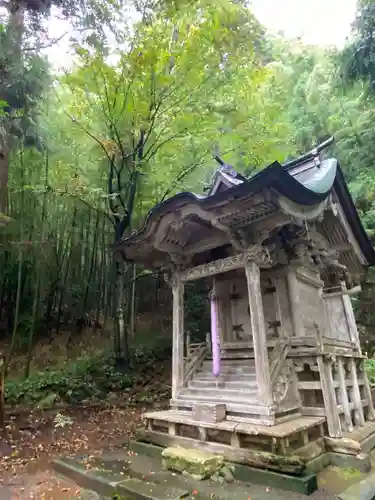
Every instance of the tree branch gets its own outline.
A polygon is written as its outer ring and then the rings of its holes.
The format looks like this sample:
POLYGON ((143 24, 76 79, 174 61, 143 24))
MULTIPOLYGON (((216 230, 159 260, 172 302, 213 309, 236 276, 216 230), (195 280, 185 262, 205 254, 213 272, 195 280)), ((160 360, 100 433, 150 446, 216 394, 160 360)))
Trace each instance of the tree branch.
POLYGON ((83 199, 79 196, 75 194, 65 190, 65 191, 60 190, 50 187, 51 190, 56 194, 60 196, 68 196, 72 198, 77 200, 92 210, 103 215, 113 224, 113 221, 111 217, 108 213, 103 210, 99 209, 95 207, 85 200, 83 199))
POLYGON ((211 150, 211 145, 199 158, 196 162, 191 165, 190 164, 187 168, 180 172, 172 182, 169 188, 166 190, 159 203, 163 202, 166 198, 171 192, 177 183, 181 181, 182 180, 201 164, 204 158, 211 150))

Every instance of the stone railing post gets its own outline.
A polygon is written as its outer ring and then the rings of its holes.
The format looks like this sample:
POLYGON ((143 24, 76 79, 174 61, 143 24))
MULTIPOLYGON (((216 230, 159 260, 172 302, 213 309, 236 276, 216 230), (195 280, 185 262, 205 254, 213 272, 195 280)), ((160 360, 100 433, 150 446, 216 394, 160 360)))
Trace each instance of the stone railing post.
POLYGON ((245 265, 245 269, 247 281, 250 314, 251 328, 253 337, 253 341, 255 360, 256 376, 259 394, 259 404, 266 406, 273 406, 273 400, 270 376, 266 332, 261 291, 260 278, 260 269, 258 264, 254 261, 248 260, 245 265))

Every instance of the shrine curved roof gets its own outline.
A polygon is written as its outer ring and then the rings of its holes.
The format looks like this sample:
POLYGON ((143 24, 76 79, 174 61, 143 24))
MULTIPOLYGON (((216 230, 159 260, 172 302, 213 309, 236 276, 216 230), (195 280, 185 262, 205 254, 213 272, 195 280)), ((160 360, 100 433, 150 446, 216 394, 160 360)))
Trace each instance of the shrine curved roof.
POLYGON ((312 169, 308 172, 303 173, 303 166, 309 161, 311 165, 312 157, 306 155, 298 160, 294 160, 283 166, 278 162, 273 163, 249 179, 236 175, 235 171, 231 170, 229 175, 224 172, 226 182, 232 175, 233 181, 229 187, 223 191, 210 192, 205 196, 187 192, 182 192, 177 194, 152 208, 149 212, 142 228, 136 233, 113 245, 114 249, 124 249, 128 245, 142 240, 151 230, 152 222, 166 213, 176 210, 187 203, 192 203, 206 209, 224 200, 229 196, 233 199, 238 198, 250 193, 256 193, 266 189, 272 189, 296 204, 304 206, 313 206, 326 199, 332 191, 335 191, 346 218, 362 252, 370 266, 375 264, 375 251, 363 226, 349 191, 339 164, 336 159, 329 159, 319 163, 316 166, 325 168, 312 169))

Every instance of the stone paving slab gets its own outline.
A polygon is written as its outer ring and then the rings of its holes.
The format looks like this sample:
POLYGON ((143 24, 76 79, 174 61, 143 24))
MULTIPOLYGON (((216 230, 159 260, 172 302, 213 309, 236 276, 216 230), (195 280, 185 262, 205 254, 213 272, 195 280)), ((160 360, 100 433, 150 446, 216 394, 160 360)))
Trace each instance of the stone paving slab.
MULTIPOLYGON (((55 467, 61 474, 74 480, 79 485, 96 491, 101 500, 108 499, 115 491, 128 500, 162 500, 182 498, 189 500, 229 500, 300 500, 375 500, 375 465, 370 474, 362 473, 351 468, 343 469, 330 465, 319 474, 320 488, 309 496, 295 492, 285 491, 265 485, 255 484, 247 484, 237 481, 231 484, 218 484, 211 481, 196 481, 191 477, 173 473, 163 469, 159 455, 136 454, 132 449, 118 452, 105 453, 99 457, 87 457, 66 458, 55 462, 55 467)), ((0 500, 10 500, 7 491, 0 489, 0 500)))
POLYGON ((81 486, 92 489, 104 496, 112 494, 116 490, 126 495, 126 499, 144 499, 165 500, 169 498, 178 498, 178 494, 185 493, 188 500, 208 500, 214 498, 218 500, 247 500, 250 496, 251 500, 337 500, 337 496, 323 490, 316 491, 313 495, 309 496, 294 492, 286 491, 262 485, 237 482, 230 484, 218 484, 211 481, 197 481, 192 478, 166 471, 162 467, 160 460, 142 455, 137 455, 130 453, 123 452, 106 454, 92 459, 85 457, 56 461, 55 466, 59 473, 71 478, 81 486), (126 486, 132 486, 136 493, 129 491, 126 486))

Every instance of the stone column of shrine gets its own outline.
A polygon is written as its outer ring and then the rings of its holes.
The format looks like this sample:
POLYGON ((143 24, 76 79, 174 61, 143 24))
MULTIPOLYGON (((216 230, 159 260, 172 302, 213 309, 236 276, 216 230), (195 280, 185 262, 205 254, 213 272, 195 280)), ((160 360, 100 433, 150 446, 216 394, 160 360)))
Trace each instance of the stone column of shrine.
POLYGON ((269 368, 266 329, 264 317, 260 279, 260 269, 258 264, 253 261, 248 261, 245 266, 248 290, 251 327, 252 332, 256 372, 256 376, 259 394, 259 404, 266 406, 273 406, 273 400, 272 391, 269 368))
POLYGON ((180 275, 177 271, 172 278, 173 308, 173 334, 172 365, 172 400, 177 399, 178 397, 178 393, 183 383, 184 342, 184 284, 181 279, 180 275))

